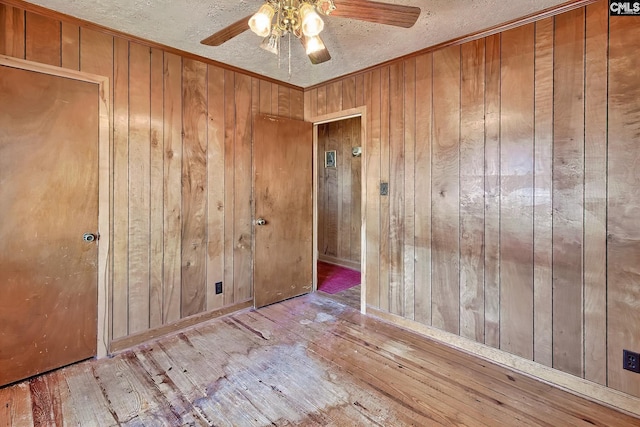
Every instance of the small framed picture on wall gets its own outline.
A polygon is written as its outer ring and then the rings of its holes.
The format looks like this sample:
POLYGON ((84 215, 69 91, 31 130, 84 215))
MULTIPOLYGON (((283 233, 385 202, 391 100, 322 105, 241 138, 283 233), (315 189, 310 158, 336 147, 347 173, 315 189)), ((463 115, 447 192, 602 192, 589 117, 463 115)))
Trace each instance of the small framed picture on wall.
POLYGON ((332 150, 330 151, 325 151, 325 168, 336 168, 336 150, 332 150))

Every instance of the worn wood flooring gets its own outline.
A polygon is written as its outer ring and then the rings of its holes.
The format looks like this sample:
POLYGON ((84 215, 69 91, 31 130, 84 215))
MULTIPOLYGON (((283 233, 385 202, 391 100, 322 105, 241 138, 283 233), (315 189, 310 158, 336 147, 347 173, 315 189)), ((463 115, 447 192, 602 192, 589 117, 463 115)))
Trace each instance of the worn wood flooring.
POLYGON ((419 426, 444 425, 489 426, 640 426, 640 420, 573 395, 564 391, 374 319, 363 316, 355 309, 316 293, 256 310, 248 310, 202 324, 100 361, 91 360, 0 389, 0 425, 160 426, 197 425, 235 426, 419 426))
POLYGON ((320 291, 319 292, 320 295, 341 303, 350 307, 360 310, 361 306, 361 284, 337 293, 335 294, 331 294, 320 291))

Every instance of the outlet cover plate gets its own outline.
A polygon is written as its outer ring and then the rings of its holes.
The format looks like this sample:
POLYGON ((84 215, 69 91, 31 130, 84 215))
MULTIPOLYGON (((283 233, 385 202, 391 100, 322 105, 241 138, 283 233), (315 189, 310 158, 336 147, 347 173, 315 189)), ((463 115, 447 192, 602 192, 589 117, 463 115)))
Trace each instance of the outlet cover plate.
POLYGON ((631 371, 636 373, 640 373, 640 354, 638 353, 627 350, 623 350, 623 369, 631 371))

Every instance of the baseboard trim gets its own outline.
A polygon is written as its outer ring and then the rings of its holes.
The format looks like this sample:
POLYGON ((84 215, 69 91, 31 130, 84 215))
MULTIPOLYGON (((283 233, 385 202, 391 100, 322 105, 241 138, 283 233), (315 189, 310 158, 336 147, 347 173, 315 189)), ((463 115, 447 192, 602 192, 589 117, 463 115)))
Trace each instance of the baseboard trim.
POLYGON ((253 307, 253 298, 242 302, 218 309, 190 316, 162 326, 136 334, 114 340, 110 343, 109 352, 111 354, 125 350, 134 346, 186 328, 203 322, 209 320, 224 316, 248 308, 253 307))
POLYGON ((371 307, 367 305, 367 314, 377 318, 420 334, 461 351, 518 371, 523 374, 585 398, 634 416, 640 416, 640 399, 604 386, 554 369, 486 345, 478 343, 469 339, 447 332, 371 307))
POLYGON ((318 261, 320 261, 331 264, 336 265, 354 270, 361 271, 361 267, 360 263, 349 260, 345 260, 325 255, 318 255, 318 261))

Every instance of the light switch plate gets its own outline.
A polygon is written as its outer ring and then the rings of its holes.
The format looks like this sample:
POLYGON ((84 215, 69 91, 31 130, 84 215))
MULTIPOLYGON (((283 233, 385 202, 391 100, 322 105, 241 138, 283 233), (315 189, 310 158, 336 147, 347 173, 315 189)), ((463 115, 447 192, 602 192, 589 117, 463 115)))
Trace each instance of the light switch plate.
POLYGON ((389 192, 389 184, 386 182, 381 182, 380 185, 380 195, 385 196, 387 196, 389 192))

